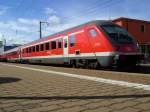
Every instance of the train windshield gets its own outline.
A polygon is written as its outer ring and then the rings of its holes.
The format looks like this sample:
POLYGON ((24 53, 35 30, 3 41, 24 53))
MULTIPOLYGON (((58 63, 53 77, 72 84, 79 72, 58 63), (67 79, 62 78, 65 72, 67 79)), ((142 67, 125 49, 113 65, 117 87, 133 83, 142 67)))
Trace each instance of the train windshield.
POLYGON ((112 42, 112 43, 117 44, 133 44, 134 42, 133 38, 132 38, 126 30, 118 26, 114 25, 104 25, 102 26, 101 26, 103 30, 107 33, 109 37, 112 42))

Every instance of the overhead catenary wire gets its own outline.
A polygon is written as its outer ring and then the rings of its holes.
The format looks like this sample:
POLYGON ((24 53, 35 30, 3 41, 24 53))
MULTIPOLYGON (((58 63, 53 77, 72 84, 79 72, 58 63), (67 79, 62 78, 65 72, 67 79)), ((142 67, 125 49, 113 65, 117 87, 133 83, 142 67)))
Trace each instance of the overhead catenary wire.
MULTIPOLYGON (((68 22, 74 21, 75 20, 79 20, 77 21, 85 19, 82 17, 94 16, 98 13, 101 13, 102 15, 102 11, 106 10, 106 8, 107 10, 109 6, 110 7, 114 6, 122 1, 120 0, 116 0, 115 2, 111 0, 108 0, 103 2, 99 2, 96 4, 102 3, 104 3, 98 6, 100 7, 95 7, 95 6, 86 12, 84 12, 84 9, 83 12, 85 13, 82 14, 81 15, 82 11, 81 12, 79 15, 70 17, 65 17, 64 15, 63 19, 68 22), (102 10, 99 10, 100 9, 102 10)), ((108 18, 110 18, 110 12, 106 13, 108 14, 108 18)))
MULTIPOLYGON (((101 6, 97 7, 94 8, 83 13, 81 13, 77 16, 64 17, 64 18, 70 20, 74 20, 72 19, 77 20, 82 19, 82 17, 84 17, 91 16, 91 17, 96 15, 97 13, 100 14, 100 13, 103 14, 101 12, 111 7, 116 5, 117 4, 121 3, 121 0, 115 0, 118 1, 117 3, 111 0, 108 1, 112 1, 111 2, 107 2, 101 6), (99 10, 100 9, 102 10, 99 10)), ((108 18, 110 18, 109 16, 108 18)), ((106 17, 107 17, 107 16, 106 15, 106 17)))

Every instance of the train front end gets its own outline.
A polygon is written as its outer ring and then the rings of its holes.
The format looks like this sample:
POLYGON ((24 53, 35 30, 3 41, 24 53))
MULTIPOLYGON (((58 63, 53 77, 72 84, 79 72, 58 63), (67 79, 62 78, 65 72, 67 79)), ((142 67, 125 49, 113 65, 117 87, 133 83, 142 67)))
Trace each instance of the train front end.
POLYGON ((112 45, 112 46, 114 49, 114 55, 112 60, 112 64, 119 66, 136 66, 140 61, 142 57, 142 56, 139 51, 139 47, 137 42, 126 30, 119 26, 114 24, 107 24, 105 25, 101 25, 101 29, 102 28, 106 35, 106 36, 112 45))

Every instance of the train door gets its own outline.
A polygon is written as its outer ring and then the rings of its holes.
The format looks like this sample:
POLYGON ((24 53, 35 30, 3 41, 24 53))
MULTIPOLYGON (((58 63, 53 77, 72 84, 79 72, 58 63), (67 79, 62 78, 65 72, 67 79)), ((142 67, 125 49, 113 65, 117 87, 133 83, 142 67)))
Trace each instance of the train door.
POLYGON ((68 36, 64 36, 63 41, 64 45, 63 43, 63 52, 64 58, 64 62, 68 62, 68 36))

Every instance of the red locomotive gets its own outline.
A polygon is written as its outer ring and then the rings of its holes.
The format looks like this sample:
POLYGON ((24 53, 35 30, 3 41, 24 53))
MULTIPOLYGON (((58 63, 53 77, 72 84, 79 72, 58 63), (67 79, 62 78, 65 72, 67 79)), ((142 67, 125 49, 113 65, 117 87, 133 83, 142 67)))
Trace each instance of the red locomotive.
POLYGON ((5 52, 4 51, 3 55, 0 57, 8 61, 15 62, 37 63, 61 64, 69 64, 75 67, 81 66, 88 67, 96 67, 99 65, 103 67, 106 67, 114 65, 114 64, 119 65, 136 65, 139 61, 140 57, 139 48, 137 43, 128 32, 121 27, 109 21, 97 20, 96 21, 92 21, 82 25, 75 27, 69 29, 49 36, 16 48, 5 52))

